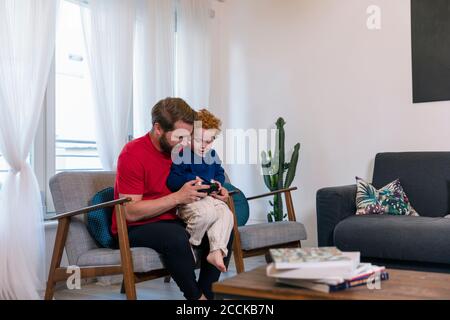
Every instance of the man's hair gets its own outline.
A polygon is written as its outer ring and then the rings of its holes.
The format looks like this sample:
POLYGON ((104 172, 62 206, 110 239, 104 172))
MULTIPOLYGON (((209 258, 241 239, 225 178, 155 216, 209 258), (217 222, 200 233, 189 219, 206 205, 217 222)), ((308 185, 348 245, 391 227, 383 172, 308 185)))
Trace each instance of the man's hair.
POLYGON ((215 129, 220 130, 221 125, 222 123, 220 119, 219 119, 209 111, 205 109, 203 109, 197 112, 197 121, 201 121, 202 127, 204 129, 215 129))
POLYGON ((159 123, 163 130, 167 132, 174 130, 174 124, 178 121, 182 121, 188 124, 193 124, 196 119, 196 113, 183 99, 179 98, 167 98, 160 101, 153 107, 152 112, 152 125, 159 123))

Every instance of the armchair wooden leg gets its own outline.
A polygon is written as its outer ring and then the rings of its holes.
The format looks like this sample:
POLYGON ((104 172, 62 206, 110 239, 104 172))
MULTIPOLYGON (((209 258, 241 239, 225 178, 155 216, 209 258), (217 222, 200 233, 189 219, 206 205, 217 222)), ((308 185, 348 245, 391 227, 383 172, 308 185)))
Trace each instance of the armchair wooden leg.
POLYGON ((120 247, 121 261, 123 273, 123 284, 128 301, 129 300, 136 300, 135 276, 134 274, 132 257, 129 242, 125 213, 121 205, 116 205, 116 214, 118 230, 119 246, 120 247))
POLYGON ((54 288, 56 283, 54 277, 56 269, 60 267, 68 232, 70 223, 70 218, 64 218, 59 220, 57 230, 50 268, 46 288, 44 300, 52 300, 54 295, 54 288))
POLYGON ((265 254, 265 260, 267 264, 268 262, 268 264, 273 262, 273 260, 271 256, 269 251, 268 250, 265 254))
POLYGON ((245 270, 244 264, 244 260, 242 252, 240 249, 240 245, 239 248, 235 248, 237 247, 234 243, 233 245, 233 252, 235 263, 236 270, 238 274, 244 272, 245 270))
POLYGON ((238 274, 244 272, 245 270, 244 266, 244 262, 243 251, 242 251, 240 235, 238 227, 237 218, 235 210, 234 201, 232 197, 230 196, 228 200, 228 205, 233 214, 234 219, 233 232, 234 239, 233 242, 233 254, 235 262, 236 270, 238 274))
POLYGON ((288 214, 288 220, 291 221, 296 221, 296 216, 293 204, 291 193, 290 191, 289 191, 285 193, 285 197, 288 214))
POLYGON ((120 292, 121 294, 125 294, 125 285, 123 280, 121 284, 121 288, 120 292))

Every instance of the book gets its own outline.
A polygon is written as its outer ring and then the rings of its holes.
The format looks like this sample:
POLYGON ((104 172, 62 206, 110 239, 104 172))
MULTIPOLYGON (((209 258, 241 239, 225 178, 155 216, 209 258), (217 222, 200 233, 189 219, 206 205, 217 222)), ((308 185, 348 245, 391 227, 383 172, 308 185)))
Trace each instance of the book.
POLYGON ((321 268, 318 267, 314 268, 307 268, 285 269, 277 269, 273 263, 267 266, 266 273, 267 276, 275 278, 298 279, 308 279, 313 280, 327 278, 340 279, 349 277, 353 275, 354 269, 348 266, 344 266, 321 268))
POLYGON ((313 279, 309 281, 313 281, 330 285, 336 285, 344 282, 345 281, 352 281, 360 279, 371 275, 375 273, 380 273, 385 271, 385 266, 380 266, 372 265, 369 263, 361 263, 351 276, 349 275, 345 277, 330 277, 318 279, 313 279))
POLYGON ((341 266, 350 267, 354 270, 359 265, 359 252, 348 252, 344 253, 335 247, 322 247, 318 248, 292 248, 270 249, 270 254, 276 269, 280 270, 283 269, 310 268, 316 268, 337 267, 341 266))
POLYGON ((329 284, 321 282, 312 281, 299 279, 291 279, 277 278, 276 282, 281 284, 286 285, 293 287, 298 287, 312 290, 327 293, 341 291, 346 289, 364 285, 367 285, 369 282, 389 280, 389 274, 385 271, 382 272, 375 272, 361 276, 352 280, 345 280, 344 282, 337 284, 329 284))
POLYGON ((360 264, 360 252, 345 252, 341 254, 345 259, 337 261, 294 263, 281 263, 274 262, 267 267, 266 273, 268 277, 298 279, 318 279, 329 278, 340 279, 352 277, 360 264))

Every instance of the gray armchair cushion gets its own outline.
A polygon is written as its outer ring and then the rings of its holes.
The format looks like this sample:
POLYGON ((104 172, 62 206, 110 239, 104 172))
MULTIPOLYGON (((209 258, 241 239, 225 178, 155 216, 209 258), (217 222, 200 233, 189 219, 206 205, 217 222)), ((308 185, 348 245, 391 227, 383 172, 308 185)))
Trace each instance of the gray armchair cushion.
POLYGON ((307 236, 305 226, 298 222, 282 221, 284 222, 278 222, 258 224, 250 225, 239 227, 242 249, 245 250, 249 250, 296 241, 302 240, 306 240, 307 236))
POLYGON ((365 216, 352 216, 340 222, 336 227, 334 234, 334 240, 337 247, 344 251, 361 251, 361 257, 439 263, 443 263, 450 264, 450 219, 443 218, 421 217, 401 216, 379 215, 369 215, 365 216))
MULTIPOLYGON (((121 265, 121 260, 120 251, 106 248, 97 248, 89 251, 81 255, 78 260, 78 266, 112 265, 121 265)), ((134 272, 145 272, 150 270, 163 268, 163 266, 158 253, 152 249, 146 248, 131 248, 134 267, 134 272)))
MULTIPOLYGON (((131 249, 134 268, 134 272, 141 273, 164 268, 161 257, 155 250, 148 248, 141 248, 137 247, 131 249)), ((100 248, 91 250, 81 255, 78 261, 78 266, 112 265, 117 265, 121 264, 121 260, 120 251, 106 248, 100 248)), ((200 261, 200 250, 193 250, 196 256, 196 260, 200 261)))
POLYGON ((76 218, 72 218, 70 223, 68 235, 66 243, 65 248, 68 258, 69 264, 76 265, 77 261, 82 254, 98 248, 98 247, 94 240, 89 233, 85 223, 76 218))

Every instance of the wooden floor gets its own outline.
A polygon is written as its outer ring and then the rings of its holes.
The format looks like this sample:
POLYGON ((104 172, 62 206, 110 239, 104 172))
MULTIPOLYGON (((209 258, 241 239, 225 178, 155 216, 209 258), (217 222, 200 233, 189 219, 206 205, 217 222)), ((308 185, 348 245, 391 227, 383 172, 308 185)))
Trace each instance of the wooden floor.
MULTIPOLYGON (((102 285, 98 283, 93 283, 89 284, 81 285, 81 290, 58 289, 55 293, 55 300, 125 300, 125 295, 120 294, 120 285, 102 285)), ((170 283, 165 283, 163 278, 141 283, 137 285, 137 295, 139 300, 184 300, 184 297, 172 279, 170 283)), ((245 266, 247 271, 251 270, 258 267, 266 264, 264 257, 253 257, 245 259, 245 266)), ((222 280, 236 275, 235 265, 233 259, 232 259, 230 263, 228 272, 222 274, 221 279, 222 280)))

